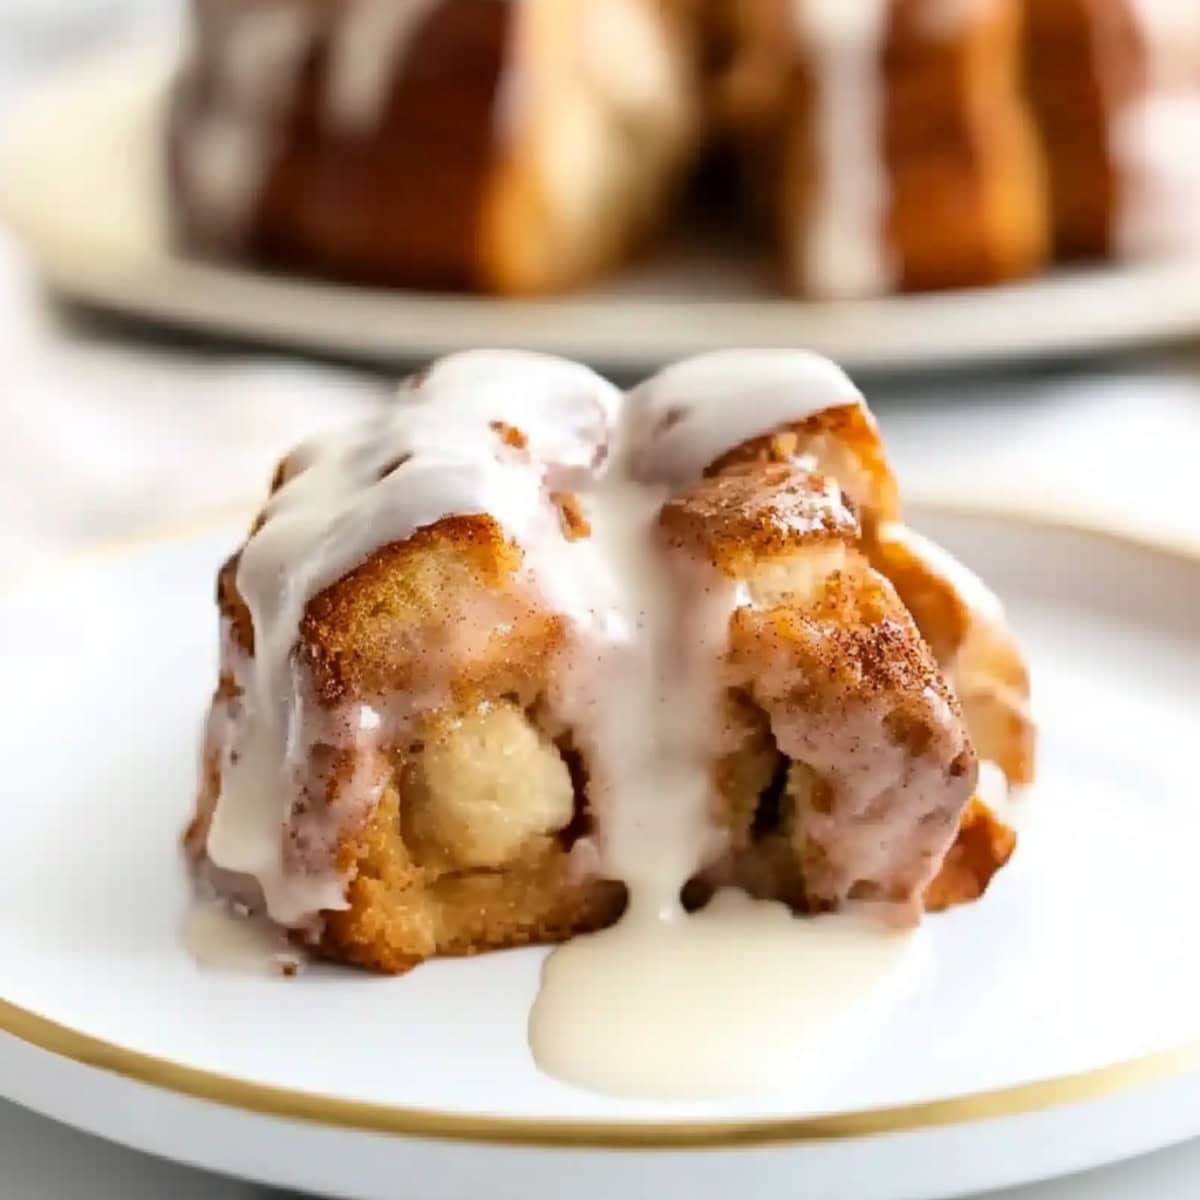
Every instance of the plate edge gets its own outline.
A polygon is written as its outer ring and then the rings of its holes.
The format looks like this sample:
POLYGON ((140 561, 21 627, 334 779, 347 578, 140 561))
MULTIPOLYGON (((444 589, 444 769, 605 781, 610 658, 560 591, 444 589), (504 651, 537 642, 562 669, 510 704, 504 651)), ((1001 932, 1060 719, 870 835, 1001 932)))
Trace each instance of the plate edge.
POLYGON ((541 1147, 639 1150, 743 1147, 840 1140, 908 1132, 1026 1114, 1097 1099, 1138 1086, 1200 1070, 1200 1041, 1134 1059, 1064 1076, 950 1098, 903 1105, 793 1118, 648 1122, 561 1120, 460 1114, 352 1100, 257 1083, 197 1068, 107 1042, 0 999, 0 1032, 88 1068, 107 1071, 143 1085, 253 1113, 362 1132, 391 1134, 433 1140, 541 1147))

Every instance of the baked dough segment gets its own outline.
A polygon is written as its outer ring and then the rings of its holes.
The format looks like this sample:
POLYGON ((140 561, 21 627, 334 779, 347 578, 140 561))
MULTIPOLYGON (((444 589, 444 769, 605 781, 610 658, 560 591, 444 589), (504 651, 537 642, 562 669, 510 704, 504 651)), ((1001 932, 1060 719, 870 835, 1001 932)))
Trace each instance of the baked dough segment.
POLYGON ((827 0, 732 0, 734 32, 730 66, 715 86, 720 123, 743 149, 751 195, 757 195, 775 228, 787 277, 796 291, 837 299, 901 290, 922 290, 994 283, 1032 273, 1046 260, 1049 236, 1044 166, 1022 88, 1021 5, 1015 0, 958 5, 937 0, 860 0, 862 12, 878 10, 878 18, 861 26, 846 19, 853 7, 827 0), (844 214, 858 212, 851 228, 844 214))
POLYGON ((1129 4, 1123 0, 1028 0, 1028 75, 1030 92, 1046 151, 1056 252, 1065 259, 1097 257, 1114 249, 1113 238, 1122 187, 1119 168, 1112 154, 1111 131, 1119 112, 1145 84, 1143 54, 1129 4))
POLYGON ((838 483, 868 530, 883 521, 894 521, 900 517, 900 502, 898 485, 887 458, 878 426, 872 414, 863 405, 849 404, 824 410, 800 422, 783 425, 763 436, 751 439, 725 454, 708 468, 707 474, 720 473, 733 464, 748 462, 802 463, 838 483))
POLYGON ((692 22, 661 0, 401 0, 388 7, 373 0, 193 0, 192 48, 173 90, 168 133, 169 178, 177 237, 194 250, 365 283, 525 294, 567 289, 612 268, 655 226, 699 136, 692 22))
MULTIPOLYGON (((1020 647, 1008 626, 1000 602, 969 568, 900 522, 899 494, 875 420, 863 406, 851 405, 832 409, 750 440, 721 458, 707 470, 710 475, 725 472, 734 464, 775 464, 773 470, 814 465, 840 484, 843 501, 861 516, 863 551, 873 567, 891 582, 955 693, 979 759, 992 761, 1001 769, 1011 788, 1033 783, 1037 731, 1031 715, 1029 675, 1020 647)), ((931 909, 978 898, 1012 854, 1017 834, 977 795, 964 812, 959 841, 929 891, 931 909)), ((731 810, 740 814, 742 829, 760 794, 777 775, 778 765, 760 722, 745 717, 747 704, 732 702, 727 722, 740 749, 722 760, 722 794, 731 810)), ((803 878, 786 850, 768 839, 756 854, 736 863, 729 878, 759 895, 785 895, 793 903, 803 903, 803 878)), ((821 519, 832 520, 830 508, 821 519)))
POLYGON ((507 125, 481 215, 479 253, 481 286, 503 294, 527 294, 563 290, 596 277, 628 257, 664 221, 701 134, 694 22, 676 0, 526 0, 515 35, 517 63, 503 118, 507 125))
POLYGON ((939 911, 980 898, 986 891, 996 872, 1006 865, 1016 847, 1017 837, 1012 828, 1005 824, 983 800, 977 796, 972 798, 961 818, 958 834, 936 876, 925 890, 925 906, 928 911, 939 911))
MULTIPOLYGON (((538 705, 563 635, 562 619, 547 610, 520 578, 522 552, 489 516, 447 518, 371 555, 366 562, 312 598, 305 609, 295 653, 311 683, 312 701, 335 722, 358 701, 399 708, 387 715, 405 735, 382 748, 388 781, 377 804, 358 823, 339 824, 338 813, 375 754, 317 741, 309 748, 310 778, 301 801, 339 826, 332 865, 348 879, 345 910, 325 912, 314 929, 297 934, 330 958, 390 973, 403 971, 434 955, 470 954, 505 946, 551 941, 611 922, 624 904, 621 885, 586 877, 570 864, 570 847, 587 826, 569 741, 554 742, 543 729, 538 705)), ((251 650, 248 613, 236 589, 236 557, 222 569, 218 602, 230 637, 214 713, 238 699, 237 666, 251 650)), ((203 865, 207 832, 221 784, 217 748, 209 744, 196 816, 184 840, 193 861, 203 865)), ((282 833, 295 870, 305 870, 307 851, 293 826, 282 833)), ((253 904, 253 880, 235 883, 253 904)), ((281 464, 277 485, 290 476, 281 464)))
POLYGON ((746 829, 746 804, 728 805, 744 822, 732 838, 744 861, 726 864, 724 870, 739 882, 758 872, 765 878, 791 853, 791 874, 801 881, 804 909, 836 908, 854 899, 891 901, 917 910, 958 829, 958 820, 974 789, 977 763, 956 699, 892 585, 872 568, 860 545, 859 525, 835 481, 784 463, 743 463, 711 476, 666 504, 661 523, 672 548, 705 555, 715 569, 742 584, 748 598, 732 617, 725 686, 764 712, 778 756, 770 774, 786 773, 781 792, 772 799, 778 810, 766 820, 757 808, 750 818, 761 827, 746 829))

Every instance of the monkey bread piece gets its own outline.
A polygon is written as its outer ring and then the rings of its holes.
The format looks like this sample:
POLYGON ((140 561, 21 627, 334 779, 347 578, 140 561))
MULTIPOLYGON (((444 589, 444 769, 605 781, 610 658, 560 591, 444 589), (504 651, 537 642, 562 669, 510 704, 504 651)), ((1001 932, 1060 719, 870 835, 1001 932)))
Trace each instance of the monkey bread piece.
POLYGON ((386 412, 287 456, 246 542, 218 573, 222 660, 206 728, 197 808, 183 840, 196 871, 222 895, 261 912, 328 959, 400 973, 431 957, 558 940, 607 926, 657 887, 655 903, 693 905, 724 884, 813 913, 868 899, 908 916, 979 896, 1012 850, 1013 836, 976 797, 977 749, 1019 783, 1031 777, 1033 748, 1024 665, 993 602, 979 600, 954 565, 899 524, 896 485, 863 398, 833 365, 805 354, 706 356, 670 368, 625 396, 578 364, 512 352, 476 352, 443 360, 408 381, 386 412))
POLYGON ((502 293, 537 293, 575 286, 616 265, 658 224, 698 134, 690 19, 660 0, 193 0, 190 52, 173 90, 169 127, 169 174, 175 224, 183 243, 203 253, 248 258, 278 267, 385 285, 475 288, 502 293))
POLYGON ((643 401, 636 468, 646 477, 682 485, 742 463, 781 463, 824 476, 837 486, 862 525, 863 547, 875 569, 892 581, 958 695, 981 758, 996 761, 1014 786, 1032 782, 1035 731, 1030 714, 1028 673, 1019 647, 1005 621, 1002 605, 977 576, 940 547, 901 524, 898 486, 888 462, 878 426, 858 391, 827 360, 797 352, 757 351, 701 355, 666 368, 633 394, 643 401), (825 406, 804 407, 796 393, 825 396, 825 406), (712 402, 732 394, 740 394, 743 404, 712 402))
MULTIPOLYGON (((737 463, 783 463, 834 478, 862 521, 864 548, 873 566, 895 585, 961 703, 980 758, 996 760, 1013 786, 1031 782, 1035 734, 1028 710, 1028 673, 998 601, 976 577, 946 552, 901 525, 898 492, 875 421, 857 391, 830 375, 825 360, 760 351, 703 355, 665 369, 634 394, 644 393, 645 411, 638 467, 646 476, 684 482, 723 472, 737 463), (797 404, 795 393, 825 395, 827 406, 810 412, 797 404), (741 405, 707 403, 709 391, 742 396, 741 405), (719 445, 735 446, 712 461, 719 445)), ((722 804, 743 815, 755 812, 756 796, 766 794, 763 809, 776 810, 785 794, 785 773, 777 767, 775 745, 741 698, 729 706, 724 726, 737 748, 720 761, 722 804)), ((735 881, 759 895, 803 895, 795 864, 768 838, 760 838, 756 856, 736 862, 735 881)), ((968 860, 981 868, 970 889, 959 888, 961 900, 977 897, 1008 855, 994 857, 984 872, 981 853, 968 860)))
MULTIPOLYGON (((390 733, 384 745, 341 748, 313 739, 302 801, 293 809, 289 833, 293 846, 317 840, 309 826, 332 820, 340 826, 331 854, 338 873, 350 879, 344 908, 328 910, 315 936, 314 948, 332 957, 383 971, 402 971, 434 954, 470 953, 498 946, 553 940, 612 921, 623 902, 619 885, 577 878, 568 861, 571 842, 582 821, 567 759, 531 719, 562 625, 518 586, 522 552, 504 538, 492 518, 451 518, 376 552, 367 562, 312 599, 306 607, 295 655, 307 668, 318 727, 337 727, 347 712, 376 711, 390 733), (373 806, 355 812, 354 794, 378 758, 384 759, 386 783, 373 806)), ((231 632, 224 685, 213 703, 218 710, 229 703, 247 651, 236 635, 248 615, 231 581, 237 559, 223 572, 222 611, 231 632)), ((194 857, 202 858, 220 781, 220 748, 211 738, 198 815, 186 841, 194 857)))
POLYGON ((972 4, 925 0, 730 0, 732 32, 728 69, 715 86, 721 123, 743 147, 750 183, 775 227, 787 276, 797 291, 834 300, 892 292, 986 284, 1029 274, 1045 262, 1048 246, 1047 204, 1041 157, 1022 88, 1021 0, 996 0, 972 4))
MULTIPOLYGON (((893 586, 873 569, 859 545, 859 526, 835 481, 783 463, 748 462, 729 467, 667 502, 661 522, 671 546, 702 552, 716 570, 743 585, 749 600, 733 613, 725 673, 728 685, 764 712, 779 760, 770 772, 787 771, 772 814, 756 814, 759 836, 771 839, 767 854, 778 859, 778 837, 786 839, 808 910, 835 908, 852 899, 884 900, 917 907, 955 837, 960 816, 974 789, 977 763, 955 698, 893 586)), ((753 835, 745 855, 756 856, 753 835)))

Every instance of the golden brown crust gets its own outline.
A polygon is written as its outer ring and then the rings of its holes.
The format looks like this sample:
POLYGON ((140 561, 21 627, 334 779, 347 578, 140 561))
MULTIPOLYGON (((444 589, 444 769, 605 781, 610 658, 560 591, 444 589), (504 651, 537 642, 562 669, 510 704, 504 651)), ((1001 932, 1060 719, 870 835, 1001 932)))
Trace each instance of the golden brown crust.
POLYGON ((858 523, 835 484, 785 462, 758 463, 752 461, 730 466, 687 492, 666 501, 659 522, 668 545, 709 562, 724 574, 736 577, 750 574, 754 565, 788 555, 811 543, 855 540, 858 535, 858 523))
POLYGON ((1030 679, 1021 649, 1000 612, 973 602, 947 576, 914 550, 910 535, 900 526, 881 526, 867 544, 875 567, 889 578, 954 685, 979 756, 996 763, 1014 787, 1031 783, 1035 773, 1036 727, 1030 712, 1030 679))
POLYGON ((561 620, 546 612, 515 579, 523 556, 490 516, 450 517, 418 531, 406 541, 388 544, 371 555, 366 562, 311 599, 299 626, 301 651, 311 668, 315 694, 324 705, 399 692, 425 692, 436 680, 448 680, 451 694, 465 704, 480 696, 513 692, 530 699, 544 677, 548 661, 561 639, 561 620), (489 632, 463 653, 456 637, 468 621, 489 632))
MULTIPOLYGON (((920 0, 898 0, 892 7, 880 70, 885 101, 882 154, 889 186, 882 241, 901 290, 921 290, 996 282, 1030 273, 1046 261, 1048 240, 1044 170, 1034 129, 1021 88, 1020 3, 1012 0, 979 6, 951 36, 930 36, 928 5, 920 0)), ((716 89, 723 123, 735 131, 750 162, 750 191, 767 197, 792 285, 805 288, 801 232, 809 225, 825 167, 819 148, 816 70, 802 47, 797 48, 791 0, 736 0, 736 48, 730 67, 716 89)))
POLYGON ((1119 109, 1146 86, 1146 55, 1127 0, 1027 0, 1028 87, 1047 155, 1055 246, 1058 256, 1068 259, 1097 257, 1111 251, 1120 198, 1120 182, 1113 156, 1112 124, 1119 109))
MULTIPOLYGON (((316 942, 303 931, 296 932, 299 943, 329 959, 386 973, 403 973, 430 957, 471 955, 505 947, 553 942, 612 923, 624 908, 624 887, 604 880, 575 878, 563 843, 553 838, 533 839, 517 859, 500 869, 455 870, 443 863, 417 861, 402 833, 401 800, 397 787, 389 787, 363 826, 343 839, 338 850, 338 867, 350 877, 346 910, 325 912, 316 942)), ((255 904, 257 889, 252 881, 215 872, 205 860, 205 843, 219 791, 219 767, 214 753, 206 756, 196 811, 184 834, 184 849, 193 865, 224 891, 255 904)))
POLYGON ((925 892, 925 905, 928 911, 941 911, 953 906, 978 899, 985 893, 996 872, 1006 865, 1016 847, 1017 837, 1014 831, 997 817, 982 800, 975 796, 964 811, 957 836, 937 875, 925 892))
POLYGON ((404 971, 435 954, 443 956, 470 955, 497 948, 560 941, 573 934, 601 927, 615 920, 624 904, 623 887, 602 881, 573 882, 566 853, 553 841, 533 846, 520 860, 497 870, 445 871, 415 863, 399 832, 401 799, 396 789, 391 787, 361 833, 343 848, 344 865, 354 875, 347 894, 348 909, 327 915, 319 950, 331 958, 390 973, 404 971))
POLYGON ((900 511, 899 488, 887 459, 879 429, 871 413, 862 404, 846 404, 823 410, 800 422, 783 426, 761 437, 751 439, 725 454, 709 467, 705 474, 719 474, 734 464, 746 462, 775 462, 794 463, 809 459, 819 472, 838 481, 844 493, 853 499, 863 524, 868 529, 878 522, 897 519, 900 511))
POLYGON ((929 15, 925 0, 900 0, 896 8, 883 66, 889 92, 884 142, 892 199, 887 224, 887 245, 894 251, 902 290, 927 290, 1006 281, 1028 275, 1044 264, 1050 250, 1045 169, 1032 118, 1022 90, 1022 0, 1004 0, 979 6, 957 36, 937 40, 922 32, 929 15))
MULTIPOLYGON (((493 115, 514 8, 504 0, 450 0, 435 6, 416 34, 407 70, 399 71, 377 121, 367 132, 336 133, 319 103, 329 73, 333 31, 344 6, 331 2, 322 12, 306 0, 286 0, 307 10, 313 23, 313 42, 289 107, 273 119, 264 153, 274 153, 252 212, 237 225, 213 224, 189 182, 184 160, 199 122, 222 110, 222 71, 231 8, 220 0, 193 0, 197 40, 189 63, 176 86, 171 115, 171 173, 177 220, 184 240, 209 253, 233 251, 271 265, 321 273, 359 281, 465 288, 479 283, 477 255, 480 215, 493 157, 493 115)), ((244 0, 248 8, 263 0, 244 0)))

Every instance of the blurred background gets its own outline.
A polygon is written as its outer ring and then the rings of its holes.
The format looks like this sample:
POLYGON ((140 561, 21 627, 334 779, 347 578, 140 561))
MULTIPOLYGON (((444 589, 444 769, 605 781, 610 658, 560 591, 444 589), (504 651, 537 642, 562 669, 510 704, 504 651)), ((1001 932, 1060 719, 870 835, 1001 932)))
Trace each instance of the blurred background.
MULTIPOLYGON (((1200 234, 1200 21, 1195 0, 1158 4, 1164 16, 1138 26, 1123 0, 1031 0, 1023 33, 1014 21, 1019 3, 959 7, 1001 12, 997 20, 944 25, 951 4, 929 2, 929 21, 882 34, 857 18, 806 27, 808 54, 781 50, 778 4, 670 0, 613 3, 581 36, 580 77, 609 111, 602 122, 540 61, 519 64, 546 87, 554 134, 529 134, 547 198, 468 260, 455 222, 462 162, 489 152, 469 139, 472 79, 497 87, 498 66, 486 53, 453 55, 454 84, 392 86, 362 44, 423 45, 388 21, 345 35, 280 23, 238 33, 231 3, 200 3, 199 43, 186 55, 183 0, 0 0, 0 233, 0 579, 11 579, 98 543, 134 538, 256 503, 276 459, 299 439, 385 404, 398 373, 477 328, 517 344, 556 329, 623 381, 658 365, 658 349, 722 336, 722 325, 695 305, 728 303, 747 344, 785 342, 840 347, 879 417, 907 496, 1029 509, 1200 550, 1200 268, 1189 265, 1200 234), (112 105, 124 45, 149 42, 176 82, 169 196, 124 258, 126 190, 150 155, 161 187, 168 135, 158 109, 134 155, 124 140, 65 143, 55 89, 82 95, 78 64, 109 56, 94 109, 112 105), (463 289, 503 315, 500 326, 471 308, 459 326, 434 305, 400 328, 394 361, 381 368, 376 331, 370 363, 358 362, 333 284, 463 289), (623 295, 660 306, 649 328, 620 316, 623 295), (579 335, 578 289, 609 311, 579 335), (267 272, 280 282, 257 292, 227 276, 267 272), (325 124, 307 94, 322 90, 337 119, 325 124)), ((52 1195, 218 1195, 209 1185, 0 1106, 0 1193, 52 1195)), ((1162 1195, 1185 1168, 1181 1151, 1140 1194, 1162 1195)), ((1133 1195, 1086 1181, 1038 1196, 1133 1195)), ((426 48, 432 62, 456 36, 448 17, 426 48)), ((243 7, 284 11, 301 0, 245 0, 243 7)), ((850 0, 821 8, 858 14, 850 0)))
MULTIPOLYGON (((888 147, 883 181, 863 179, 865 152, 822 126, 821 91, 782 84, 798 74, 769 27, 772 2, 711 5, 692 108, 646 132, 637 105, 683 105, 660 48, 626 29, 629 5, 620 0, 611 25, 580 33, 581 43, 622 47, 605 85, 629 110, 640 162, 701 203, 657 201, 650 252, 626 267, 601 243, 598 277, 642 272, 663 295, 664 345, 700 328, 691 276, 656 275, 654 246, 698 220, 701 242, 722 265, 702 278, 710 295, 784 304, 788 290, 809 297, 905 292, 887 303, 819 305, 797 309, 795 342, 851 348, 848 364, 877 410, 908 493, 1033 506, 1171 539, 1195 539, 1200 521, 1200 485, 1192 464, 1200 444, 1200 358, 1173 316, 1200 305, 1200 273, 1113 292, 1111 279, 1132 271, 1096 211, 1071 212, 1054 190, 1097 200, 1116 186, 1098 147, 1084 163, 1087 136, 1135 139, 1123 167, 1132 176, 1162 138, 1130 96, 1153 95, 1148 64, 1191 87, 1200 76, 1194 4, 1165 5, 1173 55, 1138 53, 1132 32, 1114 37, 1110 113, 1099 105, 1079 23, 1090 9, 1113 12, 1120 5, 1039 0, 1038 76, 1061 84, 1041 100, 1045 141, 1064 145, 1041 182, 1010 116, 1022 52, 1004 24, 970 22, 934 43, 908 31, 888 50, 887 86, 848 74, 850 125, 885 119, 888 147), (1052 262, 1055 219, 1103 261, 1066 297, 1036 291, 1064 270, 1052 262), (1012 346, 1038 346, 1065 309, 1076 325, 1096 323, 1086 354, 1029 364, 1012 346), (882 186, 893 191, 884 279, 855 242, 882 186), (816 128, 799 153, 770 141, 764 112, 816 128), (1157 307, 1171 344, 1144 347, 1121 334, 1157 307), (886 370, 887 341, 909 351, 902 376, 886 370), (994 293, 1013 297, 997 309, 978 286, 1025 276, 994 293), (972 291, 911 293, 950 282, 975 285, 972 291), (808 198, 786 207, 798 176, 808 198), (990 57, 1008 65, 990 73, 976 68, 990 57), (973 365, 973 342, 990 355, 973 365)), ((0 133, 10 133, 0 186, 0 212, 37 187, 40 157, 57 158, 52 194, 53 220, 0 222, 0 568, 6 574, 90 542, 135 535, 221 506, 253 503, 272 459, 299 437, 381 401, 404 360, 423 358, 421 338, 408 332, 394 368, 369 371, 218 340, 199 318, 172 332, 169 311, 192 299, 193 277, 162 272, 165 246, 96 257, 108 226, 93 219, 122 200, 114 184, 136 174, 126 143, 95 138, 85 161, 51 120, 53 89, 78 77, 77 64, 107 53, 121 76, 144 69, 119 57, 127 43, 150 43, 173 73, 183 0, 0 0, 0 133), (157 281, 165 320, 145 325, 68 302, 42 275, 92 295, 96 263, 106 270, 105 297, 157 281)), ((379 180, 378 163, 394 151, 385 134, 342 154, 325 173, 296 165, 260 215, 232 242, 204 216, 203 169, 174 188, 175 247, 239 266, 297 268, 307 277, 362 278, 364 256, 391 256, 372 282, 454 283, 455 262, 438 264, 433 217, 411 220, 417 249, 379 229, 379 214, 414 201, 393 178, 379 180)), ((278 107, 281 75, 268 40, 219 28, 220 4, 207 4, 207 31, 181 77, 187 85, 176 109, 194 148, 217 118, 261 122, 278 107), (237 53, 248 57, 261 94, 237 76, 237 53)), ((609 184, 580 201, 587 225, 530 226, 523 236, 569 260, 563 241, 604 243, 596 227, 666 186, 659 180, 609 184)), ((467 155, 414 95, 397 99, 433 124, 413 163, 430 173, 416 190, 434 217, 447 208, 446 146, 467 155)), ((622 142, 581 123, 560 137, 561 172, 582 179, 593 159, 625 178, 622 142)), ((484 290, 561 289, 568 318, 575 282, 495 264, 481 272, 484 290)), ((1186 95, 1167 161, 1190 187, 1200 134, 1186 95)), ((1139 185, 1141 220, 1200 219, 1200 188, 1173 208, 1160 200, 1167 186, 1139 185)), ((218 286, 203 311, 283 320, 288 312, 218 286)), ((655 366, 655 338, 618 312, 607 324, 609 343, 641 340, 646 369, 655 366)), ((836 39, 872 33, 812 27, 813 62, 842 62, 836 39)), ((698 12, 698 0, 650 0, 674 18, 698 12)), ((553 296, 525 325, 536 333, 555 320, 553 296)), ((111 82, 96 91, 95 111, 113 104, 111 82)), ((768 331, 777 342, 790 327, 776 315, 768 331)), ((448 114, 446 129, 462 128, 470 114, 448 114)), ((1120 235, 1136 250, 1145 229, 1120 235)), ((452 328, 434 314, 424 328, 452 328)))

